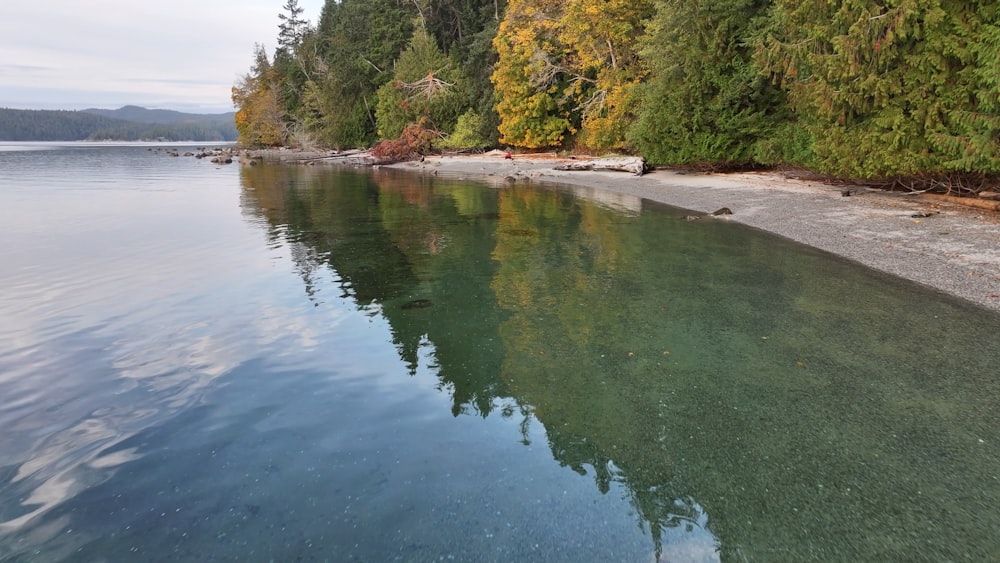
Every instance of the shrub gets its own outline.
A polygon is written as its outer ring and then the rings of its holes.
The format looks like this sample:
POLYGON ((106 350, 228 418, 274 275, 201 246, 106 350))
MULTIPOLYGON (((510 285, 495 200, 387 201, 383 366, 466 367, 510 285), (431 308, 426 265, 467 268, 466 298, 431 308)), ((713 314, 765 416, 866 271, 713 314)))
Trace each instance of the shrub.
POLYGON ((491 142, 482 136, 481 131, 483 127, 483 120, 481 116, 471 109, 459 117, 453 133, 435 142, 435 146, 441 148, 456 149, 460 150, 481 149, 488 146, 491 142))

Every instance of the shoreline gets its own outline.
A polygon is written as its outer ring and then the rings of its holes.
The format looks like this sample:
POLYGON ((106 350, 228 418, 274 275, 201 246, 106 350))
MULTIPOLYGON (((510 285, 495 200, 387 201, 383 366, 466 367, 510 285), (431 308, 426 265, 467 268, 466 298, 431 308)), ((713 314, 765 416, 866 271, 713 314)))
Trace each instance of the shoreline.
POLYGON ((553 166, 575 160, 549 155, 516 155, 508 161, 500 150, 481 155, 429 156, 421 162, 404 162, 380 167, 438 175, 444 178, 482 180, 500 186, 512 182, 527 181, 591 189, 604 196, 648 200, 706 215, 725 206, 734 214, 710 219, 734 221, 846 258, 869 268, 903 278, 1000 314, 1000 213, 916 196, 855 186, 838 186, 790 178, 774 172, 761 172, 705 174, 658 170, 639 176, 623 172, 591 171, 557 171, 553 166))

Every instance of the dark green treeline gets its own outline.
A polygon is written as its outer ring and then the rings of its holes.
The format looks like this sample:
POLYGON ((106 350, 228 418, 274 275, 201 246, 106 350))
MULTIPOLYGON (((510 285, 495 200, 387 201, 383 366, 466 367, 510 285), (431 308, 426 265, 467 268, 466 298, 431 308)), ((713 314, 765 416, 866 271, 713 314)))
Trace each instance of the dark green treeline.
POLYGON ((497 146, 641 154, 654 164, 738 167, 792 165, 854 180, 903 177, 986 179, 1000 174, 1000 5, 993 1, 923 0, 640 0, 359 0, 327 1, 315 27, 304 20, 297 0, 286 0, 273 57, 259 46, 252 69, 232 90, 242 142, 251 145, 311 143, 342 148, 371 146, 382 140, 398 140, 405 149, 430 139, 440 148, 470 149, 497 146))

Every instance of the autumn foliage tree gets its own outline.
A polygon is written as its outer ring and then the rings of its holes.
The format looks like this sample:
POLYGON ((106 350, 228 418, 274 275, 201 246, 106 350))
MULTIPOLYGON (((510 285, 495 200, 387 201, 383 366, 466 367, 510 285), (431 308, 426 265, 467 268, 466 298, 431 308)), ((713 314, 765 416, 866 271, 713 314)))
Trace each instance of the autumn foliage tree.
POLYGON ((286 129, 276 87, 277 77, 264 49, 260 44, 255 47, 255 63, 250 72, 242 77, 240 81, 232 88, 232 100, 236 109, 235 122, 238 133, 238 141, 245 146, 254 147, 280 145, 286 141, 286 129))
POLYGON ((569 92, 576 112, 580 114, 580 131, 576 143, 585 147, 607 150, 626 150, 629 146, 626 135, 629 126, 636 116, 636 89, 647 76, 646 69, 641 63, 638 51, 646 20, 653 14, 653 3, 647 0, 575 0, 568 3, 562 29, 563 42, 571 47, 569 65, 574 74, 569 92))
POLYGON ((562 0, 531 1, 523 0, 511 0, 494 41, 498 59, 492 78, 496 93, 502 143, 529 148, 535 148, 561 145, 567 135, 575 132, 568 109, 561 99, 561 91, 568 86, 559 63, 564 47, 559 43, 557 24, 561 16, 562 0))
POLYGON ((637 55, 635 39, 641 33, 643 20, 651 14, 652 4, 644 1, 552 0, 537 1, 515 0, 510 2, 494 43, 499 58, 492 78, 496 92, 502 142, 529 148, 563 145, 572 136, 582 146, 604 149, 617 149, 626 147, 625 132, 634 107, 632 93, 644 74, 637 55))

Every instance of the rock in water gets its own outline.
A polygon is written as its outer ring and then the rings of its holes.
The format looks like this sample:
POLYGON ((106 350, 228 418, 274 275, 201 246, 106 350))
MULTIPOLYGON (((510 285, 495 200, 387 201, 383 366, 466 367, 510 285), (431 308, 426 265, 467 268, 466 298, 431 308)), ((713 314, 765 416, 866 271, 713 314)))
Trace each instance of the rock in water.
POLYGON ((432 301, 428 299, 415 299, 403 304, 400 308, 404 310, 426 308, 432 306, 432 301))

